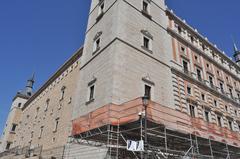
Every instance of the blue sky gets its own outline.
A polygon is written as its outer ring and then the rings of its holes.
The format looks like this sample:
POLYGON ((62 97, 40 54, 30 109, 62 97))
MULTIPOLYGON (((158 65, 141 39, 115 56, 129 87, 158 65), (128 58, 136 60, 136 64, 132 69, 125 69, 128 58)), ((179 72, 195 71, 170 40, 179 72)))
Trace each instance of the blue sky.
MULTIPOLYGON (((64 62, 67 59, 83 44, 88 15, 90 0, 26 0, 22 1, 16 0, 0 0, 0 70, 1 74, 0 79, 0 132, 1 134, 9 110, 12 99, 17 91, 24 87, 27 79, 34 71, 36 74, 36 80, 35 89, 39 88, 64 62)), ((166 0, 169 7, 174 10, 176 14, 186 20, 191 25, 196 28, 211 41, 231 56, 232 52, 232 46, 231 35, 234 35, 240 47, 240 23, 239 19, 240 15, 239 9, 240 1, 236 0, 221 1, 217 0, 203 0, 199 1, 193 0, 166 0)))

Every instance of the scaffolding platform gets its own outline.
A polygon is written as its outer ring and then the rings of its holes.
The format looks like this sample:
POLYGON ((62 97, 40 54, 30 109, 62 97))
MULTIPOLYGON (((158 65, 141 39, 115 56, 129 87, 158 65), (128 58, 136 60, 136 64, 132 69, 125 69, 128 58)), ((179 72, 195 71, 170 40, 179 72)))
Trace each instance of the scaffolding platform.
MULTIPOLYGON (((147 136, 148 140, 147 151, 149 158, 154 159, 211 159, 240 159, 239 136, 237 133, 228 131, 224 128, 219 128, 215 126, 202 122, 201 119, 193 119, 186 114, 177 111, 167 107, 162 106, 151 101, 147 109, 148 116, 147 129, 147 136)), ((139 159, 143 158, 143 152, 137 152, 127 151, 127 145, 126 141, 129 140, 138 141, 144 139, 144 126, 143 117, 138 114, 143 114, 144 109, 141 103, 141 99, 136 99, 119 106, 115 105, 108 105, 86 115, 73 121, 73 130, 71 140, 71 142, 99 147, 104 147, 108 148, 108 159, 121 159, 134 158, 139 159)))

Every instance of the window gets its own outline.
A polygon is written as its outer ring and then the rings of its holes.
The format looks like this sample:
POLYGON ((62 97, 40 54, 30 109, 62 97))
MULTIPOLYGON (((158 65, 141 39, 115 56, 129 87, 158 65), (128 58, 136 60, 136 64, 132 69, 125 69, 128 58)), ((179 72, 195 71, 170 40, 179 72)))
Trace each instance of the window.
POLYGON ((151 99, 151 87, 147 85, 145 85, 145 94, 144 95, 150 98, 148 99, 151 99))
POLYGON ((36 113, 35 118, 37 118, 40 108, 41 107, 37 107, 36 109, 36 113))
POLYGON ((187 93, 188 95, 192 95, 192 91, 190 86, 187 86, 187 93))
POLYGON ((231 98, 233 99, 233 95, 232 90, 233 89, 229 88, 229 93, 231 98))
POLYGON ((64 85, 61 89, 61 96, 60 100, 63 100, 64 99, 66 87, 64 85))
POLYGON ((229 106, 225 105, 225 111, 228 112, 228 107, 229 106))
POLYGON ((32 130, 31 135, 31 140, 33 138, 34 132, 32 130))
POLYGON ((198 56, 195 55, 195 61, 199 62, 198 61, 198 56))
POLYGON ((150 50, 150 39, 144 36, 143 39, 143 47, 149 50, 150 50))
POLYGON ((205 110, 204 113, 205 121, 210 122, 210 118, 209 115, 210 117, 210 112, 207 110, 205 110))
POLYGON ((45 108, 44 111, 46 112, 48 109, 50 101, 50 99, 47 99, 45 104, 45 108))
POLYGON ((210 66, 210 65, 207 63, 206 65, 209 70, 210 66))
POLYGON ((104 12, 104 6, 105 8, 104 0, 99 0, 99 9, 98 14, 99 16, 103 14, 104 12))
POLYGON ((150 0, 143 0, 142 5, 142 14, 148 18, 151 19, 152 18, 150 14, 150 0))
POLYGON ((191 43, 194 43, 194 37, 192 36, 190 36, 191 43))
POLYGON ((233 130, 233 125, 231 124, 233 124, 231 120, 228 120, 228 125, 230 130, 233 130))
POLYGON ((89 91, 90 95, 89 93, 89 101, 90 101, 94 100, 95 86, 96 85, 91 85, 93 86, 90 86, 89 91))
POLYGON ((39 137, 38 138, 40 139, 42 137, 44 126, 41 126, 40 128, 39 137))
POLYGON ((220 82, 219 85, 220 85, 220 89, 223 95, 224 93, 224 86, 222 82, 220 82))
POLYGON ((206 47, 203 43, 202 48, 202 50, 205 51, 206 49, 206 47))
POLYGON ((222 120, 221 116, 217 116, 217 123, 219 127, 222 127, 222 120))
POLYGON ((144 12, 149 13, 149 3, 144 0, 143 3, 143 10, 144 12))
POLYGON ((189 105, 190 116, 192 117, 196 117, 195 112, 195 106, 191 105, 189 105))
POLYGON ((183 31, 181 27, 179 25, 178 27, 178 32, 180 35, 183 31))
POLYGON ((201 97, 202 101, 205 101, 205 96, 202 92, 201 97))
POLYGON ((181 47, 181 52, 185 54, 186 54, 186 48, 182 46, 181 47))
POLYGON ((18 124, 12 124, 11 132, 15 132, 17 125, 18 124))
POLYGON ((202 81, 202 78, 201 71, 198 67, 197 70, 197 77, 199 81, 202 81))
POLYGON ((212 88, 214 88, 213 77, 211 76, 209 76, 209 83, 212 88))
POLYGON ((101 42, 100 38, 97 38, 94 42, 94 47, 93 52, 95 52, 99 50, 100 48, 100 42, 101 42))
POLYGON ((220 73, 218 69, 217 71, 217 75, 220 76, 220 73))
POLYGON ((214 100, 214 106, 217 107, 218 105, 218 104, 217 100, 214 100))
POLYGON ((229 83, 229 78, 227 77, 226 78, 226 79, 229 83))
POLYGON ((59 123, 59 118, 58 118, 56 119, 55 120, 55 124, 53 132, 57 132, 59 123))
POLYGON ((12 143, 11 142, 7 142, 6 149, 7 150, 9 150, 11 146, 12 143))
POLYGON ((236 117, 238 117, 238 111, 236 110, 234 110, 236 117))
POLYGON ((184 59, 183 61, 183 67, 184 73, 188 73, 187 74, 189 73, 188 68, 188 61, 187 63, 184 59))
POLYGON ((23 103, 18 103, 18 107, 20 108, 22 104, 23 103))

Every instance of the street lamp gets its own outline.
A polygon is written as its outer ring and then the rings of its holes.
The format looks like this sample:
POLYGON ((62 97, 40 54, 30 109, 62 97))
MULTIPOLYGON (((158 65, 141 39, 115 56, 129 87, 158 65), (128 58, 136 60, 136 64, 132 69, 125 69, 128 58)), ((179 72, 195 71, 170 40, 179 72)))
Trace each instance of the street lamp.
POLYGON ((148 148, 147 143, 147 123, 148 119, 147 112, 147 108, 149 104, 149 101, 150 97, 146 95, 145 94, 142 98, 142 102, 144 107, 145 112, 144 125, 144 139, 145 137, 144 144, 144 149, 145 153, 144 158, 147 159, 148 159, 148 150, 147 146, 148 148))

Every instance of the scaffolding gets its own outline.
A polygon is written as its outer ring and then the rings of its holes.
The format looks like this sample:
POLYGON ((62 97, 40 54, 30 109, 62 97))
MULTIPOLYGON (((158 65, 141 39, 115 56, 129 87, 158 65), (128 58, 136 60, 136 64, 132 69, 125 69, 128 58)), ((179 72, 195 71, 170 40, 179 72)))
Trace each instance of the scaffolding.
MULTIPOLYGON (((183 125, 184 118, 178 116, 174 118, 166 116, 167 113, 170 114, 168 108, 163 108, 156 104, 151 104, 148 109, 149 115, 147 123, 147 133, 148 143, 146 152, 135 152, 127 150, 127 140, 138 141, 144 139, 144 126, 143 117, 138 114, 144 110, 139 100, 136 100, 118 107, 109 105, 91 113, 74 121, 73 126, 73 135, 71 138, 71 143, 86 144, 90 146, 103 147, 107 148, 108 152, 106 158, 111 159, 143 159, 143 153, 147 153, 150 159, 240 159, 240 147, 230 144, 226 141, 234 141, 233 138, 225 138, 224 142, 217 141, 218 136, 214 135, 212 131, 204 132, 210 136, 207 138, 196 128, 194 127, 195 123, 187 125, 183 125), (165 116, 160 120, 160 117, 165 112, 165 116), (175 118, 179 118, 176 122, 175 118), (182 124, 179 124, 181 120, 182 124)), ((190 120, 185 122, 194 122, 190 120)))
MULTIPOLYGON (((206 139, 199 136, 195 134, 186 134, 167 129, 164 125, 160 125, 155 123, 151 121, 148 121, 148 150, 147 150, 149 158, 154 159, 191 159, 240 159, 240 149, 236 147, 227 144, 214 141, 210 139, 206 139)), ((99 147, 100 146, 108 148, 108 158, 115 159, 122 159, 131 158, 141 159, 142 153, 138 152, 127 151, 126 140, 135 140, 133 141, 141 140, 141 130, 144 134, 144 131, 139 121, 135 122, 117 126, 112 125, 108 125, 92 130, 82 133, 73 137, 71 141, 72 142, 80 144, 87 144, 91 146, 99 147)))

